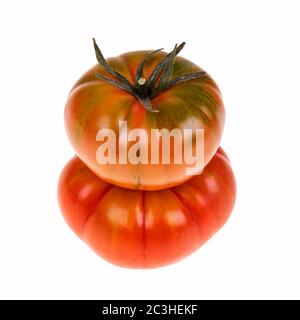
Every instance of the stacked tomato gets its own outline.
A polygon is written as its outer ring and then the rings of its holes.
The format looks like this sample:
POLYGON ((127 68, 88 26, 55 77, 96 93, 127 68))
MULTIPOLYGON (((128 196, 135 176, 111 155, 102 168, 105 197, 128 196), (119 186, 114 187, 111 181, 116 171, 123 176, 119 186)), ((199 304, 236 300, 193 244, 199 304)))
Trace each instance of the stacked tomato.
POLYGON ((175 46, 174 50, 167 54, 161 50, 129 52, 114 58, 105 59, 94 39, 94 46, 98 63, 77 81, 69 94, 65 109, 65 123, 68 136, 77 154, 65 167, 59 180, 58 193, 59 204, 65 219, 73 231, 99 255, 117 265, 133 268, 153 268, 178 261, 196 250, 223 226, 231 212, 235 199, 235 181, 228 157, 219 146, 224 124, 224 107, 219 89, 209 74, 188 60, 178 56, 184 45, 175 46), (190 150, 201 159, 202 166, 194 168, 193 175, 187 174, 192 164, 185 161, 177 161, 178 151, 184 152, 187 143, 186 132, 190 133, 190 150), (197 130, 203 134, 201 153, 197 152, 197 130), (164 133, 169 133, 169 144, 164 145, 164 133), (182 140, 175 140, 174 132, 181 133, 182 140), (169 147, 169 155, 165 154, 165 146, 169 147), (155 139, 157 146, 153 147, 155 139))

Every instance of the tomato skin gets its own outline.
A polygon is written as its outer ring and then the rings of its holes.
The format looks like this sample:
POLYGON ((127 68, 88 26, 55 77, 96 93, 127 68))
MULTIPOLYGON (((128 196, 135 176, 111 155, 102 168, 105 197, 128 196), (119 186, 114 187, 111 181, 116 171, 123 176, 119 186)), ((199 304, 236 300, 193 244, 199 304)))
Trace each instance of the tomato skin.
MULTIPOLYGON (((65 125, 69 139, 79 158, 99 177, 105 181, 125 188, 145 190, 159 190, 181 184, 192 177, 186 175, 187 164, 183 163, 174 165, 172 155, 170 164, 103 164, 99 164, 96 159, 96 153, 100 143, 95 137, 101 128, 109 128, 118 134, 118 127, 119 121, 127 120, 129 130, 140 128, 146 130, 150 141, 150 129, 180 129, 183 133, 183 129, 204 129, 204 165, 208 163, 218 149, 223 130, 225 115, 221 94, 216 84, 208 74, 201 78, 193 80, 174 86, 151 100, 152 104, 160 112, 154 113, 147 111, 137 99, 129 94, 97 78, 94 74, 98 73, 111 77, 99 64, 89 70, 76 82, 69 95, 65 109, 65 125)), ((118 57, 108 59, 108 63, 117 71, 126 77, 133 83, 138 64, 149 51, 128 52, 118 57)), ((181 57, 176 56, 172 78, 184 74, 203 70, 191 62, 181 57)), ((145 65, 144 76, 149 77, 153 69, 166 54, 158 51, 145 65)))
POLYGON ((187 256, 196 250, 221 228, 229 216, 234 205, 236 190, 234 175, 228 159, 223 150, 219 149, 213 158, 201 174, 194 177, 182 185, 159 191, 144 191, 125 189, 105 182, 97 177, 78 157, 74 157, 65 167, 60 178, 58 188, 58 199, 64 217, 70 228, 98 254, 110 262, 123 267, 134 268, 153 268, 173 263, 187 256))

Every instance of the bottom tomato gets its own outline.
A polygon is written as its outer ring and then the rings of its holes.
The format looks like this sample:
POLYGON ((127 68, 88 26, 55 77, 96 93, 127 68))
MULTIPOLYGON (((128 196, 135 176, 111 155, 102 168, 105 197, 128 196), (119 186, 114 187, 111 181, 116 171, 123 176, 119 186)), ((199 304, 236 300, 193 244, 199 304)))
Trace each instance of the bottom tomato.
POLYGON ((120 266, 134 268, 150 268, 157 267, 175 262, 192 253, 211 237, 226 221, 234 205, 236 189, 234 176, 228 158, 220 147, 216 154, 201 174, 192 178, 183 184, 169 189, 154 191, 138 191, 122 188, 106 183, 96 176, 78 157, 74 157, 65 167, 59 180, 58 193, 59 203, 65 219, 73 231, 81 238, 98 254, 112 263, 120 266))

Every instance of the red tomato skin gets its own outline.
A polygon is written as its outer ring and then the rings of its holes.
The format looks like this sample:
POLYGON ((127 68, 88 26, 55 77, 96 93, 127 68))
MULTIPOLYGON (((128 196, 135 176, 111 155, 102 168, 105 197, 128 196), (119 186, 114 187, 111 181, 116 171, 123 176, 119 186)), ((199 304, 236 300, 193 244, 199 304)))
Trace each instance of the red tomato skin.
POLYGON ((220 147, 216 154, 201 174, 178 186, 163 190, 155 191, 147 191, 126 189, 106 183, 96 176, 78 157, 74 157, 66 166, 61 175, 58 186, 58 200, 64 217, 71 229, 99 255, 108 261, 116 265, 129 268, 154 268, 176 262, 191 254, 207 241, 210 237, 222 227, 229 217, 235 202, 236 190, 235 178, 228 158, 220 147))
MULTIPOLYGON (((204 166, 208 163, 218 149, 223 130, 225 118, 225 111, 220 90, 215 82, 208 73, 203 77, 177 85, 163 92, 151 100, 152 104, 160 112, 154 113, 148 112, 135 97, 97 78, 96 72, 106 76, 111 76, 99 65, 95 65, 83 75, 74 85, 67 99, 64 117, 67 134, 76 153, 85 164, 99 177, 106 182, 126 188, 144 190, 158 190, 168 188, 183 183, 192 177, 186 174, 187 163, 174 164, 172 154, 170 164, 152 164, 150 160, 145 164, 136 165, 129 162, 125 164, 99 164, 96 159, 96 152, 101 143, 95 139, 97 134, 102 128, 111 128, 117 135, 120 121, 127 121, 129 131, 137 128, 144 129, 147 133, 150 142, 150 129, 180 129, 183 133, 184 129, 204 129, 204 166)), ((139 62, 151 51, 136 51, 127 53, 107 59, 108 63, 117 71, 134 83, 134 78, 139 62)), ((176 57, 172 78, 188 73, 204 71, 203 69, 183 57, 176 57)), ((145 65, 144 74, 147 79, 155 67, 167 53, 158 52, 145 65)), ((118 145, 115 153, 119 154, 118 145)))

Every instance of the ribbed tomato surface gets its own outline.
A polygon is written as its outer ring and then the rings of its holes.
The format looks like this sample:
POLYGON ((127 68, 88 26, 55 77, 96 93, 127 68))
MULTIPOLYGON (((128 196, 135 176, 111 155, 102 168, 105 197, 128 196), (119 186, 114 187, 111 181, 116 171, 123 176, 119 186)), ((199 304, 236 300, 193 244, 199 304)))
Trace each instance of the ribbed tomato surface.
POLYGON ((74 157, 65 167, 60 177, 58 193, 59 202, 65 219, 73 231, 103 258, 117 265, 133 268, 150 268, 157 267, 178 261, 193 252, 209 239, 225 223, 231 212, 235 199, 235 178, 228 159, 223 150, 219 149, 213 158, 200 175, 194 177, 182 185, 159 191, 140 191, 121 188, 105 182, 95 175, 78 157, 74 157))

